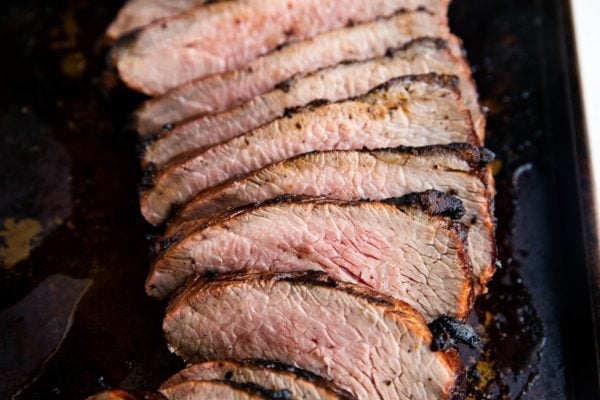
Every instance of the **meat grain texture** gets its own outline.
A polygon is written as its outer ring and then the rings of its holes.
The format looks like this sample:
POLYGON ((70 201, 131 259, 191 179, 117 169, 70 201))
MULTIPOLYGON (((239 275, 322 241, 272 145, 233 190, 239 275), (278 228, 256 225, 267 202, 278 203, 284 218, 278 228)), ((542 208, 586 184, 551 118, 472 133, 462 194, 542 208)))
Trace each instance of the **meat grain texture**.
POLYGON ((493 153, 467 144, 453 144, 445 146, 433 146, 418 148, 398 148, 367 151, 335 151, 310 153, 267 166, 237 179, 232 179, 201 193, 188 203, 169 224, 165 236, 185 235, 200 223, 228 209, 237 208, 286 194, 313 196, 325 196, 329 198, 348 201, 363 199, 380 200, 433 189, 447 193, 451 193, 462 201, 466 211, 460 221, 469 226, 468 249, 476 281, 483 285, 487 284, 495 269, 496 257, 495 226, 491 204, 494 194, 494 183, 489 164, 493 159, 493 153))
POLYGON ((405 303, 381 295, 366 288, 333 280, 322 273, 308 272, 284 274, 235 275, 193 282, 175 298, 168 310, 163 326, 167 340, 172 349, 186 360, 192 362, 223 358, 259 358, 280 360, 332 380, 361 399, 448 399, 453 394, 460 369, 460 363, 455 352, 434 352, 430 350, 432 336, 421 315, 405 303))
MULTIPOLYGON (((256 97, 246 103, 228 111, 204 117, 177 125, 171 129, 165 130, 148 140, 143 153, 142 162, 143 166, 153 164, 160 169, 170 160, 180 155, 197 149, 215 145, 254 129, 284 115, 287 110, 306 105, 315 100, 337 101, 363 95, 370 90, 394 78, 432 73, 445 74, 455 74, 459 77, 457 85, 462 98, 467 105, 473 104, 478 108, 477 97, 474 87, 469 82, 468 67, 450 52, 445 41, 426 39, 412 42, 407 46, 395 51, 391 51, 385 56, 362 62, 349 62, 339 66, 322 70, 308 75, 291 79, 280 88, 256 97)), ((472 106, 469 110, 472 114, 477 110, 472 106)))
MULTIPOLYGON (((152 296, 164 298, 194 273, 260 271, 284 272, 314 270, 324 271, 334 278, 364 285, 385 294, 404 300, 422 314, 428 322, 444 314, 463 319, 469 310, 472 293, 472 269, 468 258, 465 227, 441 215, 435 215, 423 209, 428 206, 422 203, 406 205, 406 198, 395 199, 391 202, 343 202, 320 199, 285 199, 225 214, 184 234, 181 240, 173 243, 155 260, 146 284, 147 291, 152 296)), ((437 211, 444 214, 456 212, 454 206, 437 211)))
POLYGON ((301 75, 351 60, 358 61, 383 56, 388 49, 400 47, 411 40, 421 37, 449 37, 449 31, 446 25, 439 23, 440 17, 424 11, 401 12, 390 17, 323 33, 311 39, 288 44, 282 48, 266 54, 252 61, 242 68, 223 73, 211 75, 185 83, 156 98, 147 101, 136 112, 136 127, 140 136, 153 133, 161 129, 163 125, 176 123, 198 115, 226 111, 247 101, 258 95, 271 91, 281 82, 285 81, 296 75, 301 75))
POLYGON ((465 107, 457 87, 458 81, 456 77, 431 74, 394 79, 358 98, 323 105, 319 103, 290 113, 243 135, 190 156, 182 161, 176 160, 159 172, 148 189, 142 192, 140 198, 142 213, 148 222, 156 225, 165 221, 175 204, 185 203, 198 193, 222 182, 279 161, 311 151, 390 148, 401 145, 416 146, 457 142, 479 143, 469 112, 465 107))
POLYGON ((249 62, 285 43, 308 39, 320 33, 352 24, 370 21, 378 17, 390 16, 402 9, 414 10, 424 6, 442 16, 446 15, 447 1, 433 0, 372 0, 366 1, 340 0, 238 0, 219 2, 192 9, 187 12, 153 22, 117 43, 112 52, 112 60, 122 80, 133 88, 147 94, 156 95, 193 79, 242 67, 249 62))

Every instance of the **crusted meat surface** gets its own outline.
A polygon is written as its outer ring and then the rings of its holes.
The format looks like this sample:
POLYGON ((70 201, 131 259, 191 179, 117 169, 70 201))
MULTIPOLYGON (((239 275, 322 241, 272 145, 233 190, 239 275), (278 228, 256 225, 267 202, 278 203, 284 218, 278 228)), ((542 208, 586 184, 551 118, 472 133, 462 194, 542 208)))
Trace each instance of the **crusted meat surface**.
POLYGON ((247 384, 224 380, 212 380, 208 381, 188 381, 165 388, 161 389, 162 394, 170 400, 270 400, 291 399, 287 390, 276 392, 270 391, 256 384, 247 384))
POLYGON ((465 108, 457 88, 458 78, 444 75, 428 74, 394 79, 374 89, 366 95, 357 98, 334 103, 320 102, 301 109, 290 111, 286 115, 241 136, 189 156, 183 160, 176 160, 159 172, 155 178, 149 181, 149 187, 141 193, 141 210, 146 220, 153 224, 159 224, 164 221, 175 204, 184 204, 199 192, 229 179, 300 154, 312 151, 386 148, 401 145, 414 146, 460 142, 478 143, 469 112, 465 108))
POLYGON ((274 391, 287 389, 293 399, 315 400, 340 399, 349 400, 354 397, 348 392, 337 388, 333 383, 307 371, 276 362, 260 360, 248 360, 244 361, 230 360, 219 360, 196 364, 185 369, 174 375, 163 384, 162 389, 187 381, 223 380, 246 383, 251 382, 274 391))
POLYGON ((432 336, 422 317, 411 307, 404 303, 358 286, 333 280, 322 273, 306 272, 286 274, 233 275, 206 280, 199 279, 186 287, 169 307, 163 324, 163 328, 171 349, 187 360, 193 362, 218 358, 258 358, 280 361, 312 372, 334 381, 361 399, 448 399, 454 389, 460 369, 460 363, 455 352, 434 352, 430 350, 432 336))
POLYGON ((270 165, 239 178, 230 180, 201 193, 188 203, 167 226, 166 236, 170 237, 193 229, 200 222, 229 209, 267 200, 284 194, 322 196, 342 200, 353 200, 366 199, 379 200, 432 189, 452 194, 462 201, 467 213, 459 220, 469 227, 468 248, 474 274, 478 282, 485 285, 494 273, 496 260, 496 248, 492 205, 494 196, 493 179, 488 165, 493 159, 493 154, 487 150, 466 144, 452 144, 415 148, 397 148, 367 151, 334 151, 310 153, 270 165))
POLYGON ((463 210, 459 201, 456 205, 448 196, 435 192, 442 201, 437 201, 433 211, 430 203, 419 197, 409 196, 386 202, 345 202, 323 199, 285 197, 261 205, 233 211, 201 224, 183 236, 169 242, 169 246, 154 261, 146 286, 149 295, 162 298, 168 295, 194 273, 257 271, 287 272, 301 270, 321 270, 338 279, 359 284, 406 301, 430 321, 442 315, 464 318, 469 310, 472 293, 472 271, 467 252, 465 226, 442 215, 463 210))
POLYGON ((305 74, 319 69, 333 66, 348 60, 364 60, 384 55, 388 49, 399 47, 411 40, 421 37, 448 37, 449 30, 446 24, 440 23, 440 17, 424 11, 401 12, 388 18, 380 18, 375 21, 326 32, 304 41, 292 43, 258 58, 242 68, 224 73, 211 75, 186 83, 144 103, 135 113, 136 127, 140 136, 158 131, 166 124, 178 122, 197 115, 226 111, 249 100, 258 95, 272 90, 279 84, 298 74, 305 74))
POLYGON ((220 143, 247 132, 284 115, 286 110, 305 105, 316 99, 337 101, 361 95, 393 78, 415 74, 438 73, 457 73, 459 77, 458 86, 464 101, 466 91, 470 97, 474 92, 471 86, 462 84, 468 81, 468 68, 447 49, 446 42, 432 39, 424 39, 412 43, 405 48, 391 52, 386 56, 366 61, 345 63, 339 66, 322 70, 306 76, 292 79, 283 87, 257 97, 229 111, 213 115, 209 115, 177 126, 158 135, 156 140, 147 140, 142 159, 144 166, 152 163, 160 167, 173 158, 186 152, 220 143))
POLYGON ((149 24, 117 43, 112 53, 112 60, 123 81, 134 89, 154 95, 196 78, 239 68, 261 55, 285 43, 310 38, 320 33, 355 23, 370 21, 378 17, 389 16, 402 9, 414 10, 423 6, 433 9, 440 15, 446 15, 448 0, 373 0, 367 1, 339 0, 237 0, 216 3, 196 8, 184 13, 149 24))

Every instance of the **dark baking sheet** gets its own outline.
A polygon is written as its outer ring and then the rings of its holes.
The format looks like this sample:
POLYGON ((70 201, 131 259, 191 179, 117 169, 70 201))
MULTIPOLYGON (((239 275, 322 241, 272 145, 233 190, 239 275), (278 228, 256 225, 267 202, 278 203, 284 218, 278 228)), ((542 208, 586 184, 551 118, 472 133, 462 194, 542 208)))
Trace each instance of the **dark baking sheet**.
MULTIPOLYGON (((125 131, 127 116, 141 98, 116 85, 112 76, 106 73, 101 34, 119 7, 120 1, 57 1, 23 0, 0 5, 3 53, 0 98, 0 296, 0 398, 28 399, 81 398, 108 387, 153 388, 183 364, 166 350, 160 328, 163 306, 145 297, 142 286, 149 262, 145 237, 150 231, 137 211, 137 184, 140 173, 136 160, 134 135, 125 131)), ((592 301, 598 298, 598 266, 587 149, 583 128, 568 3, 557 0, 455 0, 451 10, 451 26, 464 40, 484 104, 489 111, 489 147, 496 151, 498 239, 503 266, 490 286, 490 293, 479 300, 470 320, 483 335, 485 346, 464 356, 469 368, 469 393, 471 398, 548 399, 599 399, 597 334, 593 322, 599 311, 592 301)))

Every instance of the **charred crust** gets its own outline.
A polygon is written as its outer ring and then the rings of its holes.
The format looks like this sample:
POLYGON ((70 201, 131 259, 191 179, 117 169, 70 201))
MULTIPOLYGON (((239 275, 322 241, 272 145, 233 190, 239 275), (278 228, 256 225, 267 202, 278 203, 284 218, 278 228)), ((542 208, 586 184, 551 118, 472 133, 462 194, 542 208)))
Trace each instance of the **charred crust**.
POLYGON ((271 275, 271 279, 279 281, 283 281, 308 285, 333 288, 347 293, 355 297, 361 298, 373 303, 387 307, 394 307, 395 304, 392 298, 362 287, 360 289, 354 285, 344 283, 329 276, 327 273, 319 271, 306 271, 304 272, 281 273, 271 275))
MULTIPOLYGON (((253 203, 239 207, 226 210, 209 219, 205 220, 195 226, 191 232, 198 232, 208 227, 223 223, 240 215, 247 214, 260 208, 275 206, 281 204, 312 204, 316 205, 329 204, 344 207, 350 207, 368 203, 377 204, 386 204, 400 209, 404 207, 418 207, 424 212, 432 216, 450 217, 457 220, 463 215, 465 211, 461 201, 456 198, 435 190, 431 190, 423 193, 411 193, 401 197, 388 199, 381 201, 364 200, 348 201, 330 199, 324 196, 315 196, 284 194, 261 202, 253 203)), ((458 222, 454 222, 448 227, 461 238, 466 237, 467 227, 458 222)), ((187 238, 180 231, 169 236, 170 240, 168 246, 164 248, 164 251, 187 238)))
POLYGON ((316 99, 306 104, 305 108, 310 109, 312 109, 330 104, 332 103, 329 100, 325 99, 316 99))
POLYGON ((433 336, 431 346, 431 351, 444 351, 452 348, 456 348, 458 344, 464 344, 474 349, 481 341, 474 329, 469 325, 449 316, 442 316, 428 324, 428 326, 433 336))
POLYGON ((338 398, 345 400, 349 400, 354 398, 350 393, 338 387, 332 382, 318 375, 308 371, 276 361, 271 361, 256 359, 249 359, 242 362, 259 368, 290 373, 299 378, 314 384, 337 394, 338 398))
MULTIPOLYGON (((362 101, 379 92, 385 92, 392 86, 400 84, 409 85, 418 82, 422 82, 431 85, 435 85, 446 88, 460 95, 459 86, 459 78, 454 75, 449 75, 432 73, 420 74, 407 75, 391 79, 375 87, 366 93, 356 97, 333 102, 326 99, 316 99, 303 106, 284 108, 283 117, 290 118, 299 112, 312 111, 320 107, 332 104, 339 104, 351 101, 362 101)), ((474 130, 472 135, 475 135, 474 130)))
POLYGON ((287 93, 289 92, 294 81, 294 77, 287 79, 276 84, 274 87, 277 90, 279 90, 285 93, 287 93))
POLYGON ((298 368, 276 361, 270 361, 258 359, 247 359, 249 360, 244 360, 244 362, 255 367, 285 372, 289 372, 300 377, 305 380, 310 381, 320 381, 325 379, 311 372, 298 368))
POLYGON ((392 55, 393 53, 406 51, 414 47, 421 46, 429 46, 435 49, 439 50, 448 49, 449 47, 448 41, 442 38, 436 37, 432 37, 424 36, 409 41, 401 46, 394 48, 387 49, 392 55))
POLYGON ((440 215, 448 217, 452 219, 460 219, 465 215, 466 211, 460 199, 457 198, 436 190, 428 190, 424 192, 410 193, 401 197, 384 200, 384 202, 398 207, 405 206, 417 206, 430 215, 440 215))
POLYGON ((142 32, 144 27, 140 27, 122 35, 115 41, 112 47, 107 56, 107 62, 109 66, 115 64, 121 52, 125 51, 129 47, 130 47, 135 43, 142 32))
POLYGON ((145 153, 148 147, 155 142, 159 140, 162 136, 160 132, 161 131, 157 131, 146 135, 140 138, 139 137, 138 143, 136 147, 137 152, 138 150, 138 155, 143 159, 145 153))
MULTIPOLYGON (((397 307, 398 301, 389 296, 384 295, 367 288, 344 282, 334 279, 325 272, 314 270, 307 271, 286 272, 234 273, 217 274, 213 279, 209 279, 204 276, 196 275, 188 279, 181 292, 181 298, 190 290, 195 292, 207 283, 222 284, 237 282, 245 283, 263 281, 296 283, 309 286, 326 287, 342 291, 354 297, 360 298, 374 304, 393 309, 397 307)), ((172 304, 178 303, 175 298, 172 304)))
POLYGON ((141 179, 140 184, 142 191, 150 188, 154 186, 157 172, 157 166, 153 163, 149 163, 143 170, 141 179))
POLYGON ((386 91, 392 86, 399 84, 406 84, 404 85, 412 84, 416 82, 423 82, 432 85, 448 88, 458 93, 459 78, 454 75, 450 75, 434 73, 425 74, 407 75, 391 79, 380 85, 372 89, 365 95, 361 95, 356 99, 364 98, 364 97, 377 92, 386 91))
POLYGON ((449 154, 460 158, 466 162, 473 168, 481 169, 485 167, 495 159, 495 154, 486 148, 467 143, 449 143, 451 144, 439 145, 433 145, 418 147, 399 146, 387 149, 382 149, 381 151, 386 151, 396 152, 404 154, 409 154, 417 156, 436 154, 444 155, 449 154))
POLYGON ((274 400, 292 400, 293 396, 291 391, 287 389, 277 390, 271 390, 253 382, 239 382, 227 380, 213 380, 205 382, 213 382, 224 383, 233 388, 252 394, 258 395, 265 399, 274 400))
POLYGON ((241 383, 230 381, 227 382, 232 386, 241 389, 250 393, 257 394, 262 396, 266 399, 277 400, 292 400, 292 393, 290 390, 286 389, 274 391, 266 388, 253 382, 247 382, 241 383))

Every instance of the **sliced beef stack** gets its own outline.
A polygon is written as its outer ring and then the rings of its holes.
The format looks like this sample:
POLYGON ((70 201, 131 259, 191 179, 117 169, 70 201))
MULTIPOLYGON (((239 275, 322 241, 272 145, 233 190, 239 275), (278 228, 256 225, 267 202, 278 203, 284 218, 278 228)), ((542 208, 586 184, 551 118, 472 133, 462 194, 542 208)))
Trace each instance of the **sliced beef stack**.
POLYGON ((131 0, 124 6, 106 34, 114 44, 109 57, 125 85, 152 96, 133 113, 142 152, 141 212, 148 222, 165 230, 153 243, 154 258, 146 284, 147 294, 158 299, 172 298, 162 325, 171 350, 193 365, 167 380, 157 392, 169 399, 438 399, 461 398, 463 378, 455 341, 475 342, 474 334, 464 322, 476 296, 485 292, 496 266, 493 207, 495 191, 490 165, 494 155, 484 148, 485 120, 460 40, 450 33, 447 23, 448 0, 131 0), (469 333, 443 342, 453 330, 469 333))

